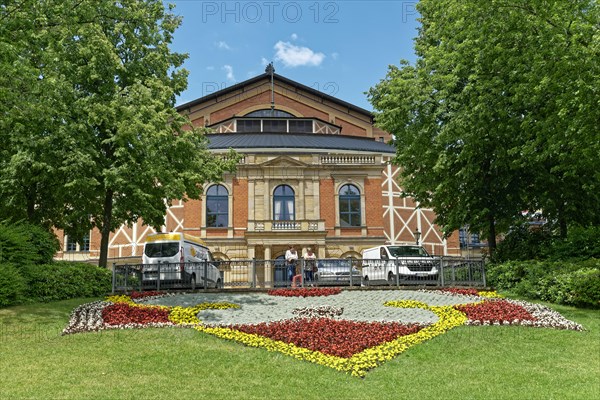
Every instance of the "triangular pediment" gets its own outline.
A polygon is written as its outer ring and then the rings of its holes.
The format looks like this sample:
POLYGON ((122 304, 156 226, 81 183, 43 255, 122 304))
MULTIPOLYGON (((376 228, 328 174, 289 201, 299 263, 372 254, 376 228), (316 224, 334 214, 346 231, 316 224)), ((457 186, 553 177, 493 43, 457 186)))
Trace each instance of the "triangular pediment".
POLYGON ((306 167, 309 165, 305 163, 288 156, 279 156, 273 159, 267 161, 259 165, 265 167, 306 167))
MULTIPOLYGON (((202 97, 184 104, 179 105, 175 108, 181 112, 188 110, 200 104, 212 103, 216 100, 218 101, 233 95, 236 99, 242 99, 268 91, 271 80, 271 76, 266 73, 257 76, 202 97)), ((323 92, 280 75, 274 73, 273 78, 274 84, 284 95, 293 99, 297 99, 304 96, 320 99, 319 102, 327 101, 342 107, 344 109, 351 110, 356 113, 372 118, 373 114, 369 111, 335 97, 329 95, 323 92)))

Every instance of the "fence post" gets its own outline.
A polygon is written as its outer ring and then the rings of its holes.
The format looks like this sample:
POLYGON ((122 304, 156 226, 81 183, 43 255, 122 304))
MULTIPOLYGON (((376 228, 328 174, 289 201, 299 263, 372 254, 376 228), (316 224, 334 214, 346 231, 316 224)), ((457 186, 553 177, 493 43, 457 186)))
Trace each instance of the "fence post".
POLYGON ((485 263, 486 262, 482 259, 480 262, 482 277, 483 283, 483 287, 487 287, 486 280, 485 263))
POLYGON ((116 280, 116 262, 113 262, 112 277, 112 290, 111 294, 113 295, 115 294, 116 280))
POLYGON ((124 282, 125 292, 127 295, 128 291, 128 281, 129 269, 129 265, 126 265, 125 268, 125 278, 124 282))
POLYGON ((208 271, 208 259, 204 260, 203 261, 203 272, 204 290, 206 291, 208 288, 208 283, 207 279, 208 271))
POLYGON ((157 285, 157 291, 160 291, 160 287, 161 273, 161 264, 162 263, 158 262, 157 267, 157 281, 156 279, 157 285))
POLYGON ((444 261, 442 256, 439 260, 440 267, 440 271, 441 283, 441 287, 443 287, 445 286, 444 277, 444 261))
POLYGON ((351 289, 353 286, 353 272, 352 257, 349 256, 347 259, 348 260, 349 268, 349 285, 351 289))
POLYGON ((252 276, 251 288, 256 288, 256 259, 254 256, 252 259, 252 266, 251 270, 252 276))

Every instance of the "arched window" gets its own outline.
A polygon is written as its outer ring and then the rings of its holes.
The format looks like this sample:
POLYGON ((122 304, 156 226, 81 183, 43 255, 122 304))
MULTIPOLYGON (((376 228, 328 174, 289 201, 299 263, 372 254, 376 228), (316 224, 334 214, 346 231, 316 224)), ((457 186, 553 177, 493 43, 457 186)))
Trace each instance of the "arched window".
POLYGON ((206 227, 228 227, 228 190, 222 185, 213 185, 207 190, 206 199, 206 227))
POLYGON ((268 117, 291 118, 295 117, 293 114, 280 110, 262 109, 260 110, 256 110, 249 113, 244 116, 249 117, 259 117, 263 118, 268 117))
POLYGON ((281 185, 276 188, 274 192, 273 203, 273 210, 274 220, 295 220, 295 201, 294 190, 290 186, 286 185, 281 185))
POLYGON ((340 225, 343 227, 354 227, 361 226, 361 200, 359 190, 355 185, 347 184, 341 187, 339 191, 339 199, 340 225))

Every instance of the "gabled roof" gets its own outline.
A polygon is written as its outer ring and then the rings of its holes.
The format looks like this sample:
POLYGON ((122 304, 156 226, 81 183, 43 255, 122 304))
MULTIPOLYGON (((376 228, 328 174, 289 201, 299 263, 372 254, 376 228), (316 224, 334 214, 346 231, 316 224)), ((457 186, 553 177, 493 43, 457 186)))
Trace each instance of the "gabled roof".
MULTIPOLYGON (((372 118, 374 117, 374 113, 319 91, 290 79, 274 73, 273 76, 275 81, 279 81, 296 88, 327 100, 334 103, 338 104, 343 107, 368 116, 372 118)), ((178 106, 175 108, 180 112, 184 110, 227 94, 228 93, 233 92, 247 86, 258 82, 265 79, 270 81, 271 75, 266 72, 262 74, 205 96, 178 106)))
POLYGON ((288 149, 313 149, 336 150, 364 151, 378 153, 395 154, 395 148, 385 143, 376 141, 370 138, 338 135, 308 134, 238 133, 226 133, 222 134, 207 134, 206 136, 209 140, 208 148, 212 150, 221 149, 227 149, 231 148, 235 150, 250 149, 263 149, 268 148, 279 149, 283 148, 288 149))

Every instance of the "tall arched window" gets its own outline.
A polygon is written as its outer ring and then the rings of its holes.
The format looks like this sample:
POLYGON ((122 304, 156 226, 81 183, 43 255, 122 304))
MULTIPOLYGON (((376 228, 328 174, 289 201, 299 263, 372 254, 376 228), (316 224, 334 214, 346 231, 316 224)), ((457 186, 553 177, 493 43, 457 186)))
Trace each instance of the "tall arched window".
POLYGON ((228 190, 222 185, 213 185, 207 190, 206 201, 206 227, 228 227, 228 190))
POLYGON ((347 184, 341 187, 339 191, 339 199, 340 225, 343 227, 352 227, 361 226, 361 200, 359 190, 355 185, 347 184))
POLYGON ((290 186, 286 185, 281 185, 276 188, 274 192, 273 203, 273 210, 274 220, 295 220, 295 201, 294 190, 290 186))

